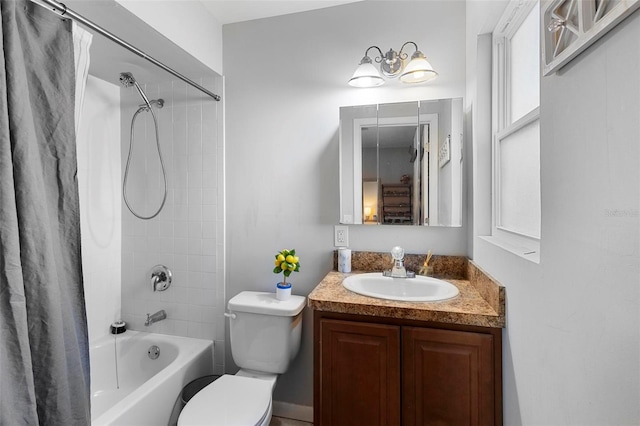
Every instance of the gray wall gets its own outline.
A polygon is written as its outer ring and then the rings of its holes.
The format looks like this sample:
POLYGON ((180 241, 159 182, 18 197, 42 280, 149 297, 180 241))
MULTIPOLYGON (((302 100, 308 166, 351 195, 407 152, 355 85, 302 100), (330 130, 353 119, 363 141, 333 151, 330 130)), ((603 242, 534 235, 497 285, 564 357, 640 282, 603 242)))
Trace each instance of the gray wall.
POLYGON ((410 162, 411 153, 409 151, 409 145, 401 148, 380 148, 380 162, 379 169, 380 179, 382 184, 390 184, 401 183, 400 180, 403 175, 407 174, 412 178, 411 182, 413 183, 413 163, 410 162))
MULTIPOLYGON (((464 96, 464 25, 465 7, 463 2, 395 2, 363 2, 315 11, 224 26, 225 114, 227 228, 227 299, 244 290, 273 291, 278 278, 272 273, 274 253, 284 248, 295 248, 300 256, 301 272, 291 276, 294 294, 307 295, 332 268, 333 230, 339 216, 338 135, 340 106, 464 96), (407 40, 415 41, 441 75, 432 83, 410 88, 397 82, 374 89, 355 89, 346 85, 368 46, 375 44, 384 49, 398 48, 407 40)), ((371 227, 354 225, 349 227, 350 246, 354 249, 387 251, 396 244, 403 245, 408 252, 425 252, 430 249, 439 254, 467 254, 466 228, 371 227)), ((273 399, 308 406, 312 405, 312 314, 306 311, 301 353, 289 371, 279 379, 273 399)), ((234 372, 231 356, 227 353, 227 371, 234 372)))
MULTIPOLYGON (((640 11, 634 14, 558 72, 541 80, 541 165, 542 225, 540 264, 527 261, 480 238, 487 230, 490 170, 489 145, 485 130, 474 127, 474 260, 507 287, 507 327, 504 332, 504 423, 508 425, 572 425, 637 424, 640 417, 640 169, 640 11)), ((486 64, 479 56, 475 71, 475 34, 481 33, 485 2, 472 2, 468 8, 469 53, 468 106, 467 122, 481 127, 487 118, 483 110, 484 100, 475 96, 484 90, 486 64)), ((487 40, 480 38, 479 45, 486 45, 487 40)))

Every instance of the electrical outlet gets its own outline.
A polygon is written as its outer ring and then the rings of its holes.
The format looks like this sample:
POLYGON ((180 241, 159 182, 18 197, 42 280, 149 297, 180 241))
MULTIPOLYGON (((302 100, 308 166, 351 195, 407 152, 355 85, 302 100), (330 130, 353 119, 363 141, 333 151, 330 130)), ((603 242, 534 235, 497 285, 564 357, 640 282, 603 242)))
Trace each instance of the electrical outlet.
POLYGON ((339 247, 348 247, 349 243, 348 232, 348 226, 336 225, 334 227, 334 246, 339 247))

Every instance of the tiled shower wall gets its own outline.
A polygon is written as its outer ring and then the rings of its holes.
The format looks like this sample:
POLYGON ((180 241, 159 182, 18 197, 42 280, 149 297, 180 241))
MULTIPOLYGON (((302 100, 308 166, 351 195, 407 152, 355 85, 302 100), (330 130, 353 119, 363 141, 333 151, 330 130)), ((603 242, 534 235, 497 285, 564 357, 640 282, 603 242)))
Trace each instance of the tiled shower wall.
MULTIPOLYGON (((224 250, 222 104, 180 81, 143 86, 150 99, 163 98, 164 108, 153 107, 157 118, 161 150, 166 172, 168 192, 165 205, 157 217, 149 220, 137 219, 122 202, 122 317, 133 329, 214 340, 214 361, 216 374, 222 374, 224 369, 224 250), (168 290, 154 293, 151 288, 150 271, 158 263, 167 266, 173 274, 173 282, 168 290), (147 313, 155 313, 161 309, 166 311, 167 319, 149 326, 144 325, 147 313)), ((162 170, 157 152, 154 125, 151 114, 143 111, 136 118, 134 130, 134 144, 130 161, 127 188, 129 204, 141 216, 151 216, 162 202, 163 190, 162 170)), ((142 102, 135 88, 121 89, 122 171, 124 177, 129 148, 132 117, 142 102)), ((221 93, 221 78, 195 80, 200 84, 215 93, 221 93)))

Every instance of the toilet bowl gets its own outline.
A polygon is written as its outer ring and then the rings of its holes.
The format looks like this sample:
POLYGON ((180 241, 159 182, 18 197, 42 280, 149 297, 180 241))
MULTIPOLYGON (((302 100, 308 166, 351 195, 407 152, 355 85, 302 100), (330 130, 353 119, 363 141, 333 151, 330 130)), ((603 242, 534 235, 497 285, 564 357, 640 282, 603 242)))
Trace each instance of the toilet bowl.
POLYGON ((230 300, 228 304, 230 323, 230 336, 231 350, 234 361, 241 369, 234 375, 223 375, 200 391, 186 404, 178 419, 178 426, 218 425, 231 426, 260 426, 269 424, 272 413, 272 393, 279 374, 284 373, 299 351, 301 335, 301 317, 306 298, 299 296, 293 296, 285 301, 277 300, 274 293, 254 292, 242 292, 230 300))
MULTIPOLYGON (((224 375, 197 393, 186 405, 180 415, 177 426, 259 426, 268 425, 272 415, 272 385, 269 381, 250 377, 246 377, 239 375, 224 375)), ((275 385, 275 376, 272 384, 275 385)))

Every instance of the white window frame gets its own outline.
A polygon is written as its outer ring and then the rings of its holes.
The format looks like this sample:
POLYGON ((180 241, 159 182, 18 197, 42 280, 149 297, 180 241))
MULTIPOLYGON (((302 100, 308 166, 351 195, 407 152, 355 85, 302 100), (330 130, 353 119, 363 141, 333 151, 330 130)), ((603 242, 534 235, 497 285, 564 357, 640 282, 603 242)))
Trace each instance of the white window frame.
POLYGON ((535 0, 529 1, 512 1, 508 4, 493 33, 493 83, 492 98, 493 118, 492 128, 493 132, 492 157, 492 234, 489 240, 495 244, 520 256, 539 263, 540 238, 508 229, 500 225, 500 141, 540 119, 540 106, 535 108, 511 124, 510 85, 509 54, 510 40, 534 7, 540 7, 539 1, 535 0))

